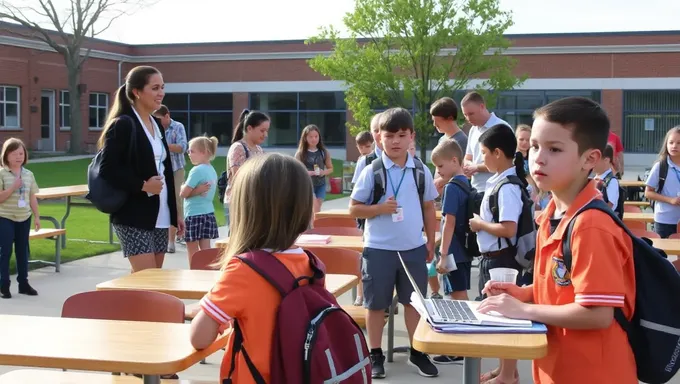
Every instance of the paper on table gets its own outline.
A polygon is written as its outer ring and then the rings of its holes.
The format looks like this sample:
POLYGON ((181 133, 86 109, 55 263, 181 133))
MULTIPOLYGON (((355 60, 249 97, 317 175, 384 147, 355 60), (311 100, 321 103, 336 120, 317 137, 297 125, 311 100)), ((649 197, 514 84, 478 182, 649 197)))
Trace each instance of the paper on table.
POLYGON ((319 244, 328 244, 330 241, 331 237, 328 235, 305 234, 304 234, 299 236, 298 240, 296 241, 300 243, 319 244))

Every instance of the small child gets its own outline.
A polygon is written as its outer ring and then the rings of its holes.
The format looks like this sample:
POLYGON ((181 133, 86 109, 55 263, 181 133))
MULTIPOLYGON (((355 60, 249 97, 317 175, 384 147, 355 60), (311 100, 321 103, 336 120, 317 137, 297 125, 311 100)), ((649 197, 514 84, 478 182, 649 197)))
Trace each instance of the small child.
POLYGON ((617 206, 619 198, 619 183, 613 171, 612 164, 614 157, 614 152, 611 146, 607 145, 602 153, 602 156, 598 163, 595 165, 594 170, 596 174, 595 179, 597 182, 596 187, 602 192, 604 201, 611 207, 613 211, 617 211, 618 207, 617 206))
POLYGON ((34 227, 37 232, 41 228, 38 201, 35 195, 38 191, 38 186, 32 172, 25 168, 28 160, 28 152, 23 142, 15 138, 9 138, 4 142, 0 155, 0 294, 3 299, 11 299, 9 267, 13 244, 16 256, 16 261, 18 289, 18 293, 33 296, 39 295, 37 291, 31 287, 28 281, 28 262, 30 257, 29 236, 31 228, 31 216, 34 220, 34 227))
POLYGON ((215 137, 210 138, 202 136, 190 139, 188 153, 191 161, 194 166, 190 171, 186 181, 181 188, 180 195, 184 200, 185 228, 185 237, 189 260, 199 250, 211 248, 211 240, 219 237, 213 202, 217 186, 217 174, 211 163, 215 156, 219 139, 215 137))
POLYGON ((659 160, 653 165, 646 182, 646 186, 645 197, 656 202, 654 205, 654 230, 661 238, 667 238, 672 234, 677 233, 677 225, 680 220, 680 125, 670 129, 666 135, 659 154, 659 160), (666 162, 668 171, 661 191, 657 191, 660 184, 660 163, 666 162))
POLYGON ((320 131, 317 126, 312 124, 307 126, 303 129, 295 157, 307 167, 308 173, 312 179, 315 198, 314 203, 314 213, 319 212, 326 194, 326 176, 333 174, 333 169, 332 160, 330 154, 323 144, 320 131))
POLYGON ((372 118, 370 124, 370 132, 373 138, 374 143, 374 147, 372 151, 365 155, 363 155, 358 159, 353 176, 352 180, 352 184, 356 184, 356 183, 364 168, 371 164, 373 160, 381 156, 382 152, 382 145, 380 137, 380 130, 378 125, 381 113, 376 113, 372 118))
MULTIPOLYGON (((271 381, 270 362, 277 312, 281 302, 280 293, 249 266, 234 256, 253 250, 266 250, 271 253, 296 277, 313 275, 307 254, 293 243, 309 227, 313 214, 313 196, 310 179, 305 167, 292 157, 273 153, 251 158, 241 166, 232 183, 231 212, 232 227, 228 246, 221 258, 220 278, 200 302, 201 309, 192 322, 191 337, 192 346, 197 349, 203 349, 209 346, 222 331, 237 321, 243 336, 243 345, 253 366, 267 383, 271 381)), ((234 332, 229 337, 220 369, 220 384, 230 376, 233 358, 235 369, 231 377, 233 383, 255 383, 243 351, 232 351, 234 332)))
MULTIPOLYGON (((533 381, 537 383, 601 383, 638 384, 636 362, 626 333, 614 318, 614 308, 621 308, 626 318, 630 320, 635 310, 635 276, 631 239, 607 214, 594 209, 587 210, 576 217, 571 236, 572 254, 572 268, 568 271, 563 260, 562 242, 570 221, 579 210, 600 195, 595 186, 596 182, 587 180, 606 146, 610 123, 607 114, 595 101, 581 97, 569 97, 552 102, 535 111, 531 139, 532 146, 530 156, 532 176, 541 190, 552 191, 552 200, 537 219, 538 226, 533 284, 522 288, 510 283, 491 282, 483 290, 490 296, 478 306, 479 312, 495 311, 509 317, 540 322, 548 326, 547 339, 549 347, 545 356, 533 361, 533 381)), ((504 378, 501 382, 512 383, 504 378)))
POLYGON ((366 156, 370 154, 373 150, 373 146, 374 140, 371 132, 367 131, 363 131, 356 135, 355 139, 357 148, 361 156, 366 156))

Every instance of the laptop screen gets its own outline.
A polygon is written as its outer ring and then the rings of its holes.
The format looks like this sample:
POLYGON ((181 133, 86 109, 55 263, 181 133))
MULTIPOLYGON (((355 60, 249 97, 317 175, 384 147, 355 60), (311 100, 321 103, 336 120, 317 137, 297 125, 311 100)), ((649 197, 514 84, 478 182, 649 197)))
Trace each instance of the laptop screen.
POLYGON ((410 272, 406 266, 400 252, 397 252, 397 254, 403 267, 406 274, 413 288, 417 293, 419 297, 424 308, 426 308, 425 303, 425 299, 422 294, 410 272))

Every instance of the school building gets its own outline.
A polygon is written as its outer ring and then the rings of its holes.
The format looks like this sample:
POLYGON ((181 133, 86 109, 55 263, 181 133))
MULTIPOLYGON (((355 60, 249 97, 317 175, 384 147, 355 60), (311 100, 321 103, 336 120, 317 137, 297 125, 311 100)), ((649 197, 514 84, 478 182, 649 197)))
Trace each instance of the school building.
MULTIPOLYGON (((181 44, 132 45, 93 39, 86 44, 91 50, 80 81, 84 147, 92 151, 115 91, 129 69, 137 65, 153 65, 162 72, 166 83, 165 104, 170 108, 173 119, 183 122, 190 137, 206 133, 218 137, 222 146, 228 144, 239 113, 245 108, 261 110, 270 114, 272 121, 267 147, 282 148, 296 147, 302 127, 311 123, 318 125, 334 157, 354 159, 357 152, 344 123, 352 117, 344 102, 343 83, 323 77, 308 66, 307 60, 319 54, 327 54, 332 47, 325 45, 305 45, 302 40, 290 41, 234 42, 181 44)), ((626 152, 626 165, 641 164, 650 165, 667 129, 680 123, 680 31, 654 32, 636 32, 508 35, 513 46, 505 52, 517 60, 516 74, 527 74, 528 80, 515 90, 503 92, 494 110, 498 116, 512 124, 531 123, 533 110, 555 99, 573 95, 587 96, 601 102, 609 114, 613 128, 622 138, 626 152)), ((64 151, 69 147, 70 133, 67 73, 62 57, 41 42, 3 30, 0 34, 0 141, 9 136, 19 136, 33 149, 47 151, 64 151)), ((459 100, 462 94, 452 95, 459 100)))

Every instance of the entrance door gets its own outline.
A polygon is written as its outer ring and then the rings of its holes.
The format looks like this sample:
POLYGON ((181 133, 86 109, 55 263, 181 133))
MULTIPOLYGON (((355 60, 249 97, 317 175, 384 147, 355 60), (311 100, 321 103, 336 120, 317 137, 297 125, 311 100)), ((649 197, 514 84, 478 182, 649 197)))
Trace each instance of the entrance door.
POLYGON ((43 90, 41 94, 41 128, 39 150, 46 151, 55 151, 55 93, 51 90, 43 90))

